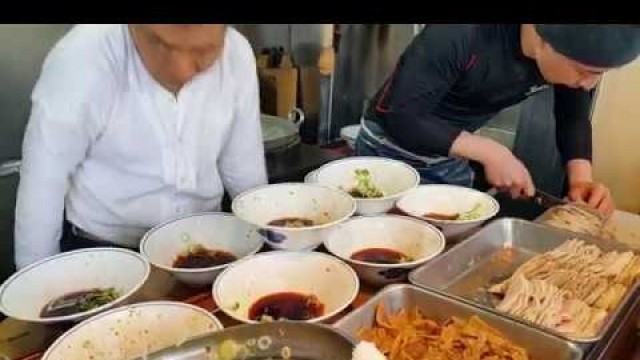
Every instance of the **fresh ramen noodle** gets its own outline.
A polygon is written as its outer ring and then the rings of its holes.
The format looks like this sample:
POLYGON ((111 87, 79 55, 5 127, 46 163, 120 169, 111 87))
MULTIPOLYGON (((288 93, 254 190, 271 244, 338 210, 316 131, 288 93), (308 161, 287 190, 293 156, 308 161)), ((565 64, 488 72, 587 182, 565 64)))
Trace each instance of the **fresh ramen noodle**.
POLYGON ((536 255, 520 266, 509 279, 489 287, 490 292, 502 297, 496 309, 568 335, 582 337, 593 337, 599 332, 608 314, 618 306, 628 291, 640 276, 640 257, 632 252, 605 251, 597 246, 578 239, 571 239, 551 251, 536 255))
POLYGON ((589 209, 586 206, 578 204, 566 204, 568 205, 557 206, 551 209, 549 217, 543 222, 547 225, 558 228, 592 236, 613 240, 615 235, 610 226, 607 226, 607 222, 596 212, 589 209))

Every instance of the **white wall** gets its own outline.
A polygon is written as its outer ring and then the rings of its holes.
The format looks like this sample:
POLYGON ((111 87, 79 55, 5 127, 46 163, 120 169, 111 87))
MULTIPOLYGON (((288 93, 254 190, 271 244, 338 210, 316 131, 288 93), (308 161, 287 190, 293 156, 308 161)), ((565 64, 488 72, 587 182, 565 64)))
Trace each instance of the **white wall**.
POLYGON ((594 163, 596 179, 605 183, 611 188, 618 207, 626 211, 640 212, 640 59, 625 67, 606 74, 602 82, 593 113, 594 131, 594 163))

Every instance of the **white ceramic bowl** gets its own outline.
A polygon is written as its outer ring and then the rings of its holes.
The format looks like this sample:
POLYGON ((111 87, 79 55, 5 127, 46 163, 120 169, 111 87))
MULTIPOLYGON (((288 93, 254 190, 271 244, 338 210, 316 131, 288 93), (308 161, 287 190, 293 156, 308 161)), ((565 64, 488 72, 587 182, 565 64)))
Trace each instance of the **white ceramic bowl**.
POLYGON ((0 288, 0 311, 10 317, 24 321, 44 323, 52 323, 64 321, 80 321, 98 313, 126 302, 146 281, 150 272, 150 266, 146 259, 134 251, 116 248, 90 248, 57 254, 30 265, 11 276, 0 288), (88 290, 95 288, 109 288, 114 287, 121 295, 114 301, 91 310, 66 316, 44 318, 40 317, 40 313, 44 306, 55 299, 73 292, 88 290))
POLYGON ((213 299, 223 312, 239 321, 247 323, 256 323, 249 319, 249 311, 252 305, 262 297, 276 293, 287 292, 295 292, 307 295, 315 295, 324 306, 324 315, 306 321, 313 323, 322 322, 332 318, 343 310, 353 302, 359 291, 359 281, 357 275, 352 268, 340 260, 330 255, 316 252, 304 252, 274 251, 257 255, 234 264, 221 273, 214 283, 213 290, 213 299))
POLYGON ((380 286, 404 281, 410 271, 425 263, 442 252, 445 246, 445 239, 442 233, 433 226, 426 222, 408 217, 393 215, 381 215, 379 216, 353 218, 333 229, 325 243, 327 250, 350 264, 355 270, 363 281, 371 285, 380 286), (372 248, 378 248, 394 250, 414 259, 410 262, 395 264, 380 264, 350 259, 352 255, 359 251, 372 248))
POLYGON ((487 194, 474 189, 460 186, 459 185, 422 185, 405 194, 397 203, 397 207, 408 215, 426 220, 440 228, 448 240, 458 240, 479 227, 497 214, 500 208, 498 203, 494 198, 487 194), (475 205, 479 206, 479 217, 471 220, 440 220, 424 217, 427 213, 450 214, 469 212, 475 205))
POLYGON ((341 138, 346 141, 348 145, 350 148, 355 150, 356 140, 360 130, 361 126, 359 124, 357 125, 352 125, 343 127, 340 132, 341 138))
POLYGON ((260 228, 258 231, 269 245, 275 249, 301 251, 316 249, 323 241, 327 230, 352 216, 356 206, 354 200, 345 192, 335 189, 314 184, 294 183, 282 183, 255 188, 237 196, 232 203, 232 208, 235 215, 247 222, 260 228), (291 217, 310 219, 317 225, 300 228, 290 228, 268 225, 271 221, 291 217))
POLYGON ((312 184, 317 182, 317 170, 315 170, 308 173, 307 174, 304 179, 304 183, 308 183, 312 184))
POLYGON ((258 233, 255 227, 239 219, 231 214, 223 213, 200 213, 185 216, 166 222, 155 227, 145 234, 140 244, 141 254, 147 258, 151 264, 172 274, 179 281, 194 286, 211 285, 217 276, 228 264, 205 268, 194 269, 178 268, 173 267, 174 260, 191 245, 198 244, 208 249, 225 251, 234 255, 238 260, 257 253, 263 245, 263 238, 258 233))
POLYGON ((181 343, 191 338, 213 331, 221 330, 222 326, 218 320, 208 312, 195 306, 182 303, 165 301, 155 301, 136 304, 111 310, 80 323, 65 333, 52 344, 43 356, 42 360, 103 360, 128 359, 140 357, 148 353, 181 343))
POLYGON ((331 162, 319 168, 316 173, 315 177, 318 184, 348 191, 355 186, 355 169, 369 169, 373 182, 384 194, 383 198, 366 199, 356 198, 358 215, 373 215, 385 213, 394 207, 398 199, 408 191, 419 185, 420 177, 416 170, 401 161, 379 157, 366 157, 352 157, 331 162))

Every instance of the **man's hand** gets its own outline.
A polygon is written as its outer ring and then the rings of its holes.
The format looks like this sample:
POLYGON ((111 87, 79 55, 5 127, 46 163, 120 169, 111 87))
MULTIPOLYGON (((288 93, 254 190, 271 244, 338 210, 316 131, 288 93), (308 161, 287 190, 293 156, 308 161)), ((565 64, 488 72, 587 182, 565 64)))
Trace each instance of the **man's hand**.
POLYGON ((510 151, 506 153, 496 153, 486 159, 483 163, 488 182, 494 187, 502 192, 509 192, 512 198, 516 199, 521 198, 526 198, 534 196, 535 188, 530 174, 522 162, 515 157, 510 151))
POLYGON ((517 198, 532 197, 535 192, 535 188, 529 172, 521 161, 516 158, 508 148, 488 138, 464 132, 454 141, 451 151, 452 155, 474 160, 483 164, 488 182, 494 187, 501 191, 510 193, 513 198, 517 198))
POLYGON ((599 212, 607 219, 612 215, 615 209, 615 204, 611 192, 604 184, 595 182, 575 182, 570 184, 569 191, 569 200, 577 202, 582 202, 595 209, 599 212))
POLYGON ((594 181, 592 175, 592 166, 590 161, 583 159, 575 159, 568 162, 567 167, 567 172, 569 180, 569 192, 568 196, 571 201, 582 202, 595 209, 603 215, 607 220, 615 210, 615 204, 611 193, 607 186, 594 181))

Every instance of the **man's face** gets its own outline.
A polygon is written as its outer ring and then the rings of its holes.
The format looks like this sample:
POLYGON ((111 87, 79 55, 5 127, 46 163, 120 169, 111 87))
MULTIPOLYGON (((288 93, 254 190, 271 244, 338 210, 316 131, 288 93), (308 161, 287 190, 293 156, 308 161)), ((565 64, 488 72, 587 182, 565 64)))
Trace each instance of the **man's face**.
POLYGON ((601 78, 603 73, 609 69, 589 66, 579 63, 563 55, 556 51, 547 43, 543 42, 536 58, 536 61, 543 76, 549 83, 565 85, 572 88, 581 88, 587 90, 593 89, 601 78))
POLYGON ((190 81, 194 76, 212 66, 222 53, 224 42, 225 28, 223 24, 166 25, 161 24, 150 24, 146 25, 131 25, 130 29, 139 53, 147 69, 155 79, 171 92, 177 93, 183 85, 190 81))

